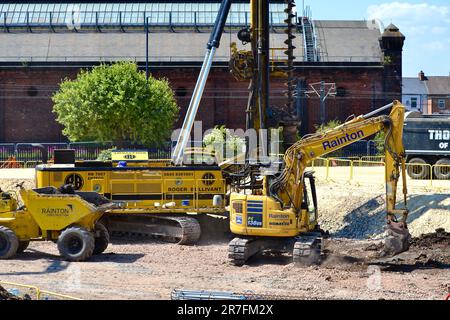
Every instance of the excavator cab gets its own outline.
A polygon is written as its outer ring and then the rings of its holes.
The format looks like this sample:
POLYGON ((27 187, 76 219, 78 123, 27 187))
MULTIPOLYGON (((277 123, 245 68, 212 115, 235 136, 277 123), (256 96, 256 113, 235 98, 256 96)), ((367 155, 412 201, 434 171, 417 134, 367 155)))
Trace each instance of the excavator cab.
POLYGON ((280 203, 274 199, 263 195, 255 195, 232 193, 230 200, 230 229, 235 234, 245 236, 235 238, 230 242, 229 251, 229 258, 234 265, 243 265, 248 258, 261 251, 292 252, 294 262, 309 265, 315 263, 320 257, 320 250, 322 242, 318 220, 318 212, 315 179, 312 171, 306 171, 302 177, 303 195, 301 205, 297 210, 291 207, 282 207, 280 203))

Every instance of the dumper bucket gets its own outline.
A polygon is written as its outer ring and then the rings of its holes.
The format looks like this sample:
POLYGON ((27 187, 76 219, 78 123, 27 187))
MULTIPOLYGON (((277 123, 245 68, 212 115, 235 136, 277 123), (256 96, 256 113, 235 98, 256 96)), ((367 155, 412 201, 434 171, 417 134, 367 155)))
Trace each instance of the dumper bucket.
POLYGON ((61 194, 57 192, 55 188, 40 188, 42 189, 25 190, 21 190, 21 195, 27 210, 42 230, 50 230, 57 231, 62 230, 71 225, 79 224, 89 229, 93 230, 96 221, 101 218, 104 212, 113 206, 107 203, 98 206, 83 199, 80 195, 74 194, 61 194))

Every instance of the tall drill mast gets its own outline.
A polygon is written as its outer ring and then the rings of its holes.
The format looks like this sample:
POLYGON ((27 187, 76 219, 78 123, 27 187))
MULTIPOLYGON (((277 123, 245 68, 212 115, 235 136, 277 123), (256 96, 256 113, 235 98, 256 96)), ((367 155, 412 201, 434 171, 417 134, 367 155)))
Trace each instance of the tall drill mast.
MULTIPOLYGON (((230 63, 232 73, 240 80, 250 80, 250 90, 246 114, 246 129, 252 128, 256 130, 267 129, 267 116, 270 105, 270 79, 271 75, 270 62, 270 23, 269 0, 250 0, 251 16, 251 23, 250 28, 243 29, 238 34, 238 38, 244 43, 251 43, 251 51, 238 51, 234 48, 230 63)), ((177 165, 182 163, 182 156, 189 139, 193 123, 195 119, 214 55, 215 51, 219 44, 231 5, 232 0, 223 0, 208 44, 204 62, 188 109, 187 114, 171 160, 177 165)), ((285 53, 287 57, 284 68, 278 68, 277 73, 287 79, 286 84, 287 88, 285 92, 287 99, 285 106, 281 110, 281 115, 277 121, 295 118, 294 106, 294 92, 296 88, 294 74, 294 48, 293 41, 296 37, 292 34, 295 27, 293 20, 295 16, 293 12, 295 5, 294 0, 285 0, 287 6, 285 12, 287 16, 285 20, 286 25, 285 34, 287 35, 285 53)))

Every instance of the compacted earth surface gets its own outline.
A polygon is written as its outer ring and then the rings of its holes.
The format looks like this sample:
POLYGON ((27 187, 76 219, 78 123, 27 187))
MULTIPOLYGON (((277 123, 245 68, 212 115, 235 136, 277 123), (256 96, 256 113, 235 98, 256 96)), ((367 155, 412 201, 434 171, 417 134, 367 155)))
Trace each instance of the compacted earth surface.
POLYGON ((375 258, 380 242, 372 240, 327 239, 325 243, 325 258, 320 266, 298 267, 291 263, 290 256, 257 255, 243 267, 231 266, 227 260, 227 241, 205 242, 189 247, 151 241, 115 240, 104 254, 95 256, 87 262, 71 263, 61 260, 53 243, 33 243, 25 252, 14 259, 1 261, 0 280, 34 285, 42 289, 85 299, 170 299, 173 290, 204 290, 263 295, 272 299, 443 299, 447 296, 450 284, 450 262, 447 243, 437 252, 436 247, 414 246, 410 251, 390 260, 375 258))
MULTIPOLYGON (((0 280, 37 286, 41 289, 64 294, 83 299, 170 299, 174 290, 196 290, 218 291, 261 296, 271 299, 443 299, 448 295, 450 287, 450 202, 450 194, 417 191, 409 195, 408 201, 411 212, 408 222, 413 237, 409 251, 391 258, 381 257, 384 216, 384 203, 383 190, 377 187, 366 187, 318 182, 320 220, 322 229, 329 231, 330 236, 324 240, 324 252, 321 265, 304 267, 294 265, 288 255, 266 253, 254 257, 243 268, 229 264, 227 255, 228 242, 233 236, 219 230, 226 228, 226 221, 211 218, 207 224, 204 220, 202 225, 205 230, 208 224, 214 225, 211 232, 205 231, 205 235, 196 246, 183 246, 147 239, 114 238, 104 254, 95 256, 86 262, 70 263, 60 258, 55 244, 50 242, 32 242, 27 250, 13 259, 0 261, 0 280)), ((13 189, 18 180, 4 178, 0 183, 2 189, 13 189)), ((25 187, 33 187, 33 180, 26 180, 25 187)), ((2 285, 8 290, 15 286, 2 285)))

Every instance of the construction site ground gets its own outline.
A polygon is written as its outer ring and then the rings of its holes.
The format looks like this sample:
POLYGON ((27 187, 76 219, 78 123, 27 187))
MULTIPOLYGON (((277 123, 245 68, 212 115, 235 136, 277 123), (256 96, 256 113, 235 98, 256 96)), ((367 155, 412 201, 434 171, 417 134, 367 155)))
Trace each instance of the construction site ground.
MULTIPOLYGON (((318 181, 320 220, 322 228, 330 232, 330 238, 325 239, 325 251, 321 266, 299 267, 292 264, 289 256, 265 254, 254 257, 246 266, 236 267, 229 264, 227 258, 228 242, 232 236, 226 232, 228 224, 226 220, 211 217, 203 218, 202 223, 205 233, 197 246, 181 246, 149 239, 114 238, 105 253, 94 257, 88 262, 70 263, 60 259, 55 243, 40 242, 32 243, 26 251, 14 259, 1 261, 0 280, 33 285, 45 290, 62 293, 84 299, 169 299, 173 289, 224 291, 252 294, 267 294, 270 298, 323 299, 443 299, 447 296, 450 284, 450 233, 450 194, 440 191, 412 190, 408 198, 411 211, 409 223, 414 239, 410 250, 393 258, 380 258, 384 219, 383 187, 378 185, 362 185, 325 181, 318 181), (432 233, 439 228, 445 229, 437 233, 432 233), (207 232, 206 225, 211 226, 207 232)), ((2 176, 19 179, 0 179, 0 187, 5 190, 12 189, 22 176, 2 176)), ((33 179, 25 182, 25 187, 33 187, 33 179)))

